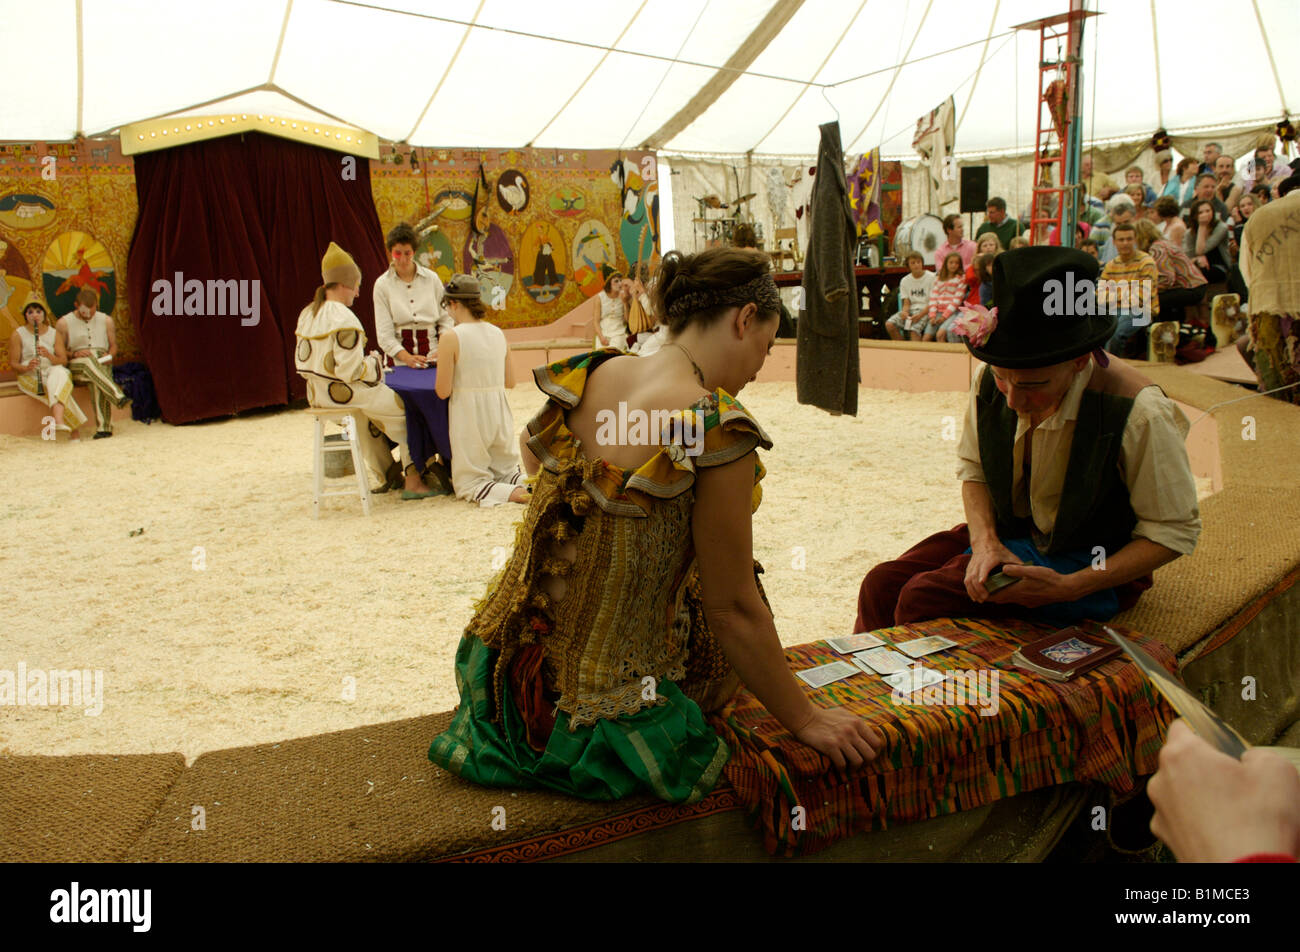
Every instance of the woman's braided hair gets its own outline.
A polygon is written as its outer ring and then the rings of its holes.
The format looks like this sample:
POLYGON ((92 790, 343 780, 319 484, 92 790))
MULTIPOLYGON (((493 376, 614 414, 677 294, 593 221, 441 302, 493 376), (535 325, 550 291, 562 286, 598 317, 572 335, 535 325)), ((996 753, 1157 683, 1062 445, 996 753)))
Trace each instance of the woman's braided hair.
POLYGON ((758 250, 718 247, 687 256, 673 250, 663 257, 651 294, 655 311, 668 326, 670 333, 675 336, 691 325, 708 327, 730 308, 754 302, 765 319, 780 313, 780 297, 771 273, 771 261, 768 255, 758 250))

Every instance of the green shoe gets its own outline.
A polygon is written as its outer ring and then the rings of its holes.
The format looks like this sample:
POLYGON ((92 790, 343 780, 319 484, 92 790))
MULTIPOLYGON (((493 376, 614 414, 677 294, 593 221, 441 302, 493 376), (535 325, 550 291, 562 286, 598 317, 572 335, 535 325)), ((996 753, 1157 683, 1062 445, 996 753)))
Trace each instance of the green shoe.
POLYGON ((422 493, 408 490, 403 490, 401 497, 404 500, 415 500, 427 498, 445 494, 444 492, 436 490, 422 493))

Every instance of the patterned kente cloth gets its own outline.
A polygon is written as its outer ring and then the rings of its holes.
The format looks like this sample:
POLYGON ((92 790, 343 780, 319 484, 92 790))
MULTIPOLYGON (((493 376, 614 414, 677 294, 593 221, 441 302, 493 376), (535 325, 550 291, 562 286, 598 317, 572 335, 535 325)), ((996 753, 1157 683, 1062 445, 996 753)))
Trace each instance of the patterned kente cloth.
MULTIPOLYGON (((844 708, 864 717, 886 737, 886 748, 873 763, 845 784, 822 755, 795 741, 746 689, 709 720, 733 752, 724 772, 773 855, 812 854, 854 834, 974 808, 1015 794, 1070 781, 1093 781, 1124 795, 1137 789, 1138 778, 1155 772, 1165 732, 1176 715, 1136 666, 1126 659, 1114 659, 1068 682, 1056 682, 1011 666, 1010 656, 1016 648, 1048 635, 1053 628, 1017 620, 940 619, 875 631, 889 645, 929 635, 943 635, 959 646, 920 659, 927 669, 998 673, 997 713, 984 717, 975 698, 959 706, 925 702, 924 688, 906 705, 893 702, 891 687, 878 675, 859 674, 816 690, 804 686, 814 704, 844 708), (791 829, 796 807, 803 807, 802 829, 791 829)), ((820 641, 786 650, 792 670, 799 671, 843 658, 820 641)), ((1172 672, 1177 672, 1173 656, 1163 643, 1114 625, 1172 672)))

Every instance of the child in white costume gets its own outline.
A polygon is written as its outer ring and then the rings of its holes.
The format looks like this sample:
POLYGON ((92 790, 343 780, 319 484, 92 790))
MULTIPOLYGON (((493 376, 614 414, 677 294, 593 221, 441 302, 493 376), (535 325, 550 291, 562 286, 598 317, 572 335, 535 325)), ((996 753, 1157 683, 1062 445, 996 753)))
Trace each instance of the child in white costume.
POLYGON ((369 424, 358 426, 363 459, 374 477, 386 488, 394 479, 394 461, 381 432, 399 445, 405 477, 404 499, 433 495, 410 462, 406 441, 405 407, 399 396, 384 384, 379 354, 365 354, 366 338, 361 323, 349 308, 357 295, 362 275, 353 258, 332 241, 322 261, 323 286, 317 289, 314 301, 301 312, 296 329, 295 367, 307 382, 309 404, 319 408, 357 409, 369 424))
POLYGON ((457 497, 487 508, 507 502, 527 503, 530 497, 520 465, 512 415, 505 390, 515 384, 506 337, 498 327, 481 319, 486 312, 477 280, 469 275, 454 275, 446 287, 446 309, 455 321, 455 329, 442 335, 436 384, 438 397, 449 398, 448 415, 452 456, 451 465, 452 483, 457 497))
POLYGON ((619 273, 612 273, 606 279, 604 287, 596 296, 598 311, 598 335, 604 346, 613 347, 626 352, 628 335, 627 316, 627 297, 624 291, 624 278, 619 273))

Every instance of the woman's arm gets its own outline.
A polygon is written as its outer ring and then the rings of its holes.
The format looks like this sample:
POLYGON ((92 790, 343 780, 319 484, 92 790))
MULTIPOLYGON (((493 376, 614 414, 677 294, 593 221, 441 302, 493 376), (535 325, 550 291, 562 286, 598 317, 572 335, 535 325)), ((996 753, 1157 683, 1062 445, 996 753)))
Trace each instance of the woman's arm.
POLYGON ((738 675, 770 712, 801 741, 827 755, 837 768, 856 767, 870 760, 883 745, 883 738, 863 720, 839 708, 823 708, 813 705, 789 669, 771 614, 759 596, 754 577, 752 549, 751 504, 756 457, 752 452, 726 465, 701 469, 696 480, 692 533, 698 561, 706 621, 738 675))
POLYGON ((442 336, 439 347, 439 357, 435 390, 437 396, 447 400, 453 392, 454 377, 459 354, 459 343, 456 331, 452 330, 447 332, 442 336))
POLYGON ((510 349, 508 341, 506 347, 504 370, 504 381, 506 389, 513 389, 516 385, 516 380, 513 368, 510 349))
MULTIPOLYGON (((9 347, 9 361, 15 372, 24 373, 35 369, 35 363, 25 364, 20 363, 22 352, 22 339, 18 328, 15 328, 11 336, 9 347)), ((39 355, 34 359, 39 360, 39 355)))
MULTIPOLYGON (((1205 240, 1205 244, 1204 253, 1208 253, 1221 245, 1225 240, 1227 236, 1227 227, 1222 221, 1218 221, 1205 240)), ((1198 240, 1200 236, 1198 233, 1198 240)))
POLYGON ((540 462, 527 443, 530 437, 528 428, 526 424, 521 430, 519 438, 519 446, 521 459, 524 471, 530 476, 536 476, 540 468, 540 462))

